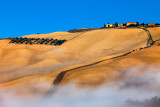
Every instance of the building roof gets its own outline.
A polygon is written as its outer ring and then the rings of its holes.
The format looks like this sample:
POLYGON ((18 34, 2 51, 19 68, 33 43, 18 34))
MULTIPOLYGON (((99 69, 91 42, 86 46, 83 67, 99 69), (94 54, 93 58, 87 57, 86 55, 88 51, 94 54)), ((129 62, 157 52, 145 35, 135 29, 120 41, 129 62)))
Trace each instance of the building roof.
POLYGON ((116 25, 114 24, 106 24, 109 25, 116 25))

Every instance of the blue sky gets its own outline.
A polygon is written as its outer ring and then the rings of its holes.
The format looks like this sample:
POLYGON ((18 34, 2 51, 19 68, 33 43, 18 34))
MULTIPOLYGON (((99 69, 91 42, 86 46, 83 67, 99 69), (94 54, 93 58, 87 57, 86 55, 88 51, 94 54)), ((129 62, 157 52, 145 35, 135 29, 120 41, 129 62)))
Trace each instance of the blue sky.
POLYGON ((160 0, 0 0, 0 38, 9 37, 9 36, 14 37, 32 34, 41 33, 49 33, 59 31, 67 31, 71 29, 86 27, 88 28, 93 27, 101 27, 106 23, 110 22, 111 23, 115 23, 116 21, 119 23, 123 23, 129 21, 137 21, 141 23, 143 22, 147 23, 148 22, 153 22, 160 23, 160 13, 159 15, 160 10, 159 6, 160 4, 160 0))

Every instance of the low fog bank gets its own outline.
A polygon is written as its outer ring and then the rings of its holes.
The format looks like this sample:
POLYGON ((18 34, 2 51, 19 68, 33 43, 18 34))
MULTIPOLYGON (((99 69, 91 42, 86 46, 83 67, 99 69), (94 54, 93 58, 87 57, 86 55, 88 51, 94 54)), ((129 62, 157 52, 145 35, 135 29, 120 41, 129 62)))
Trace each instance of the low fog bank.
MULTIPOLYGON (((159 107, 160 105, 160 73, 159 68, 152 67, 148 67, 147 70, 140 72, 141 67, 134 67, 134 68, 127 70, 125 74, 125 79, 117 83, 108 85, 104 85, 98 88, 80 88, 76 87, 74 84, 69 84, 59 88, 57 88, 54 86, 50 89, 51 90, 48 94, 43 94, 39 93, 39 95, 30 96, 26 97, 15 96, 15 91, 17 90, 10 90, 9 92, 3 91, 0 92, 0 107, 159 107)), ((43 88, 47 87, 45 83, 41 84, 40 88, 45 87, 43 88)))
POLYGON ((134 101, 132 100, 127 100, 126 102, 126 106, 131 107, 160 107, 160 98, 159 98, 156 96, 150 99, 147 99, 143 101, 137 101, 139 100, 134 101))

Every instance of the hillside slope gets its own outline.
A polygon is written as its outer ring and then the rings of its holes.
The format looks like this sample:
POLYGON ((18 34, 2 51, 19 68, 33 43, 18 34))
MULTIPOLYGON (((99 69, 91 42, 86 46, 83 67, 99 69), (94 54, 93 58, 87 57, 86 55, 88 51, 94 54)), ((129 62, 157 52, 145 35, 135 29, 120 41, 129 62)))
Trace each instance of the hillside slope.
MULTIPOLYGON (((72 39, 67 39, 69 40, 60 46, 35 45, 26 45, 12 44, 8 44, 10 40, 1 40, 0 45, 3 47, 0 47, 0 69, 0 79, 1 77, 0 82, 18 78, 24 76, 35 74, 42 72, 46 72, 57 69, 63 67, 76 64, 81 63, 88 61, 94 60, 98 58, 114 55, 128 51, 141 48, 146 47, 148 36, 146 32, 140 29, 111 29, 107 30, 105 29, 101 29, 103 30, 98 30, 90 31, 82 33, 70 33, 66 32, 41 35, 39 34, 38 36, 47 37, 45 38, 51 37, 59 39, 64 39, 71 38, 71 34, 72 35, 72 39)), ((28 36, 28 37, 32 37, 36 35, 30 35, 32 36, 28 36)))
MULTIPOLYGON (((60 46, 56 47, 57 46, 33 45, 22 45, 8 44, 9 40, 1 40, 0 44, 2 45, 0 53, 0 66, 1 76, 0 74, 1 81, 0 85, 1 89, 8 89, 15 88, 19 87, 20 91, 24 94, 24 91, 31 94, 36 92, 43 91, 47 92, 57 79, 59 79, 57 85, 61 85, 69 83, 75 83, 81 86, 98 86, 103 84, 112 83, 127 78, 121 74, 125 74, 124 70, 125 71, 133 67, 137 66, 142 65, 144 69, 149 65, 159 67, 160 63, 160 57, 159 53, 160 47, 155 45, 147 48, 146 49, 148 37, 147 33, 143 30, 139 29, 111 29, 109 30, 103 29, 101 30, 89 31, 79 35, 79 33, 74 33, 73 39, 68 40, 67 42, 60 46), (42 83, 48 84, 44 90, 40 87, 42 83), (63 74, 65 72, 61 78, 57 78, 59 74, 63 74), (28 86, 30 88, 34 90, 27 90, 26 90, 28 86), (25 88, 25 90, 21 90, 21 88, 25 88), (141 48, 145 49, 138 50, 141 48)), ((158 41, 159 32, 160 28, 155 28, 159 30, 151 29, 147 29, 153 34, 152 30, 154 30, 155 37, 154 41, 158 41)))

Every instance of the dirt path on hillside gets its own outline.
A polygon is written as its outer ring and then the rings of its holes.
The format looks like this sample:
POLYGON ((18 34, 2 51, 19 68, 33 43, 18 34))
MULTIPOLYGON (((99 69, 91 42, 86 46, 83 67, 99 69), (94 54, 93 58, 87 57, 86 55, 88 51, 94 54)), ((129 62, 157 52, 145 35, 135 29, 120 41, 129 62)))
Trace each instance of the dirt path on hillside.
MULTIPOLYGON (((107 60, 114 59, 120 57, 125 56, 137 50, 132 50, 128 52, 118 56, 114 57, 113 57, 109 59, 102 60, 97 62, 86 65, 81 66, 74 68, 64 71, 63 71, 58 74, 53 82, 53 85, 57 85, 60 84, 63 79, 63 78, 65 75, 67 73, 73 70, 74 70, 85 67, 95 65, 99 63, 103 62, 107 60)), ((152 46, 154 41, 153 42, 152 37, 150 33, 147 29, 143 29, 145 32, 146 30, 146 32, 148 36, 148 38, 147 47, 141 48, 142 49, 148 48, 148 47, 152 46)), ((79 36, 82 34, 78 35, 79 36)))

